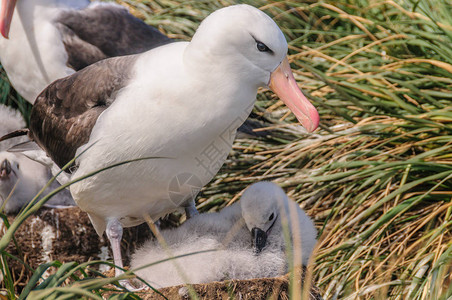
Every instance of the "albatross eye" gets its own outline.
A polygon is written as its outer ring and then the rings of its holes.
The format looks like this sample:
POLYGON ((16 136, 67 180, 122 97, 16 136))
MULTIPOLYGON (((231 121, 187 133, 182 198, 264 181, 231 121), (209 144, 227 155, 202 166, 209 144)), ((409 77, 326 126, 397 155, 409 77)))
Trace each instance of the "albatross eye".
POLYGON ((257 44, 257 49, 261 52, 273 52, 263 43, 258 41, 257 44))
POLYGON ((272 221, 274 218, 274 213, 272 213, 269 218, 269 221, 272 221))

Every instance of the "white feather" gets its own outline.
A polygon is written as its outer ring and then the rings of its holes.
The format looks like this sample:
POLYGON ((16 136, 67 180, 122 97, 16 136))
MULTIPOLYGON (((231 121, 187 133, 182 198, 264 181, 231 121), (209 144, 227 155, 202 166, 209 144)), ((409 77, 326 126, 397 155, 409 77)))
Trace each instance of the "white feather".
POLYGON ((253 107, 258 87, 267 85, 272 71, 281 63, 287 52, 287 43, 282 32, 273 20, 260 10, 247 5, 237 5, 218 10, 205 19, 190 42, 175 42, 138 55, 131 72, 133 76, 128 84, 116 94, 114 103, 100 115, 92 130, 89 142, 78 149, 76 155, 86 150, 76 161, 79 166, 72 178, 81 177, 116 163, 142 157, 164 157, 168 159, 150 159, 123 165, 96 174, 71 186, 71 192, 80 208, 89 214, 97 233, 102 234, 106 227, 107 220, 116 219, 125 227, 135 226, 143 222, 143 213, 149 213, 152 218, 156 219, 187 204, 198 193, 189 188, 183 190, 177 200, 171 196, 170 184, 180 175, 189 174, 197 179, 197 191, 207 184, 219 170, 230 151, 237 129, 244 121, 253 107), (273 54, 259 52, 255 45, 258 38, 272 47, 273 54), (244 30, 244 23, 253 24, 244 30), (225 29, 231 33, 224 35, 225 29))
MULTIPOLYGON (((0 137, 1 137, 11 132, 21 129, 25 128, 26 124, 22 116, 19 111, 17 111, 12 108, 2 104, 0 104, 0 137)), ((25 137, 19 137, 11 139, 0 142, 0 151, 4 151, 8 149, 14 145, 24 141, 28 138, 25 137)))
MULTIPOLYGON (((184 283, 202 283, 232 279, 247 279, 265 277, 273 277, 287 273, 288 265, 286 254, 286 243, 283 233, 283 218, 279 218, 269 233, 267 245, 258 255, 254 254, 252 246, 252 237, 244 216, 253 216, 257 220, 264 216, 266 220, 273 210, 262 211, 260 203, 269 208, 278 206, 282 200, 283 204, 287 204, 298 213, 298 218, 295 223, 300 225, 299 239, 303 244, 303 248, 294 256, 307 258, 302 262, 305 266, 316 242, 316 231, 312 221, 300 208, 283 193, 285 197, 280 197, 282 190, 275 184, 267 182, 253 184, 243 195, 241 201, 216 213, 202 214, 188 220, 182 225, 176 229, 163 231, 162 234, 169 247, 170 254, 155 241, 149 241, 133 255, 131 265, 133 269, 175 256, 215 249, 216 251, 196 254, 160 263, 135 272, 139 276, 155 287, 163 287, 176 285, 184 283), (255 195, 259 195, 260 202, 254 201, 255 195), (246 202, 246 207, 241 203, 246 202)), ((291 235, 295 234, 293 227, 289 227, 291 235)))
MULTIPOLYGON (((0 207, 7 198, 9 200, 5 205, 5 213, 14 213, 18 211, 33 198, 45 186, 52 176, 50 170, 45 166, 35 161, 30 159, 21 153, 12 153, 5 151, 16 144, 27 140, 27 137, 19 137, 0 142, 0 165, 3 161, 7 160, 11 166, 12 172, 6 176, 0 176, 0 207)), ((25 127, 25 122, 19 112, 7 106, 0 104, 0 136, 25 127)), ((47 203, 50 205, 75 205, 75 204, 68 190, 64 190, 53 197, 47 203)), ((41 197, 58 187, 58 183, 54 182, 50 187, 45 190, 41 197)), ((46 153, 39 151, 41 155, 46 153)))
MULTIPOLYGON (((0 153, 0 163, 7 159, 11 165, 13 172, 8 176, 0 178, 0 204, 3 205, 4 200, 8 199, 5 208, 5 213, 16 213, 25 205, 30 202, 47 183, 52 177, 49 169, 39 163, 32 160, 20 153, 10 153, 4 151, 0 153)), ((71 196, 69 190, 63 190, 50 199, 46 204, 64 206, 75 205, 71 196)), ((57 182, 53 182, 42 194, 40 197, 41 198, 60 186, 57 182)))
POLYGON ((9 80, 17 91, 29 102, 33 104, 36 98, 43 89, 55 80, 76 72, 66 65, 67 59, 67 55, 61 37, 60 33, 53 23, 54 18, 56 18, 61 10, 74 8, 75 9, 84 7, 89 4, 89 0, 18 0, 16 6, 10 28, 9 39, 0 38, 0 59, 1 63, 8 75, 9 80))

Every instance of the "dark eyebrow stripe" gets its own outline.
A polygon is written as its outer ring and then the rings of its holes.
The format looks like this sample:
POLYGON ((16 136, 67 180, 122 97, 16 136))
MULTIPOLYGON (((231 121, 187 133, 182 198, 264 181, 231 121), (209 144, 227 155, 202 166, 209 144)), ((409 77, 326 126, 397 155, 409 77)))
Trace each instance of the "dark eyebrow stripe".
POLYGON ((251 37, 255 40, 256 43, 261 43, 265 45, 269 50, 268 52, 272 55, 274 54, 274 51, 268 47, 265 43, 262 42, 257 39, 250 33, 251 37))

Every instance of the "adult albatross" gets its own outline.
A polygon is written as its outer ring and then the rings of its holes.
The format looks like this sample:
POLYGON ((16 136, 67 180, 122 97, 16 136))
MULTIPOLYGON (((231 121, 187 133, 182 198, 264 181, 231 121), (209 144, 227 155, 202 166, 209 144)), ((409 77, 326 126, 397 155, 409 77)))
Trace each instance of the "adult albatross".
POLYGON ((116 4, 92 2, 85 0, 1 0, 0 13, 0 31, 4 38, 0 38, 0 60, 14 88, 29 102, 33 104, 36 98, 42 90, 55 80, 69 75, 95 62, 110 57, 140 53, 173 41, 172 40, 144 22, 130 14, 126 8, 116 4))
POLYGON ((120 244, 123 227, 134 226, 144 222, 144 216, 148 214, 154 220, 181 207, 186 206, 202 187, 209 182, 221 167, 231 149, 236 131, 253 107, 258 88, 269 86, 292 111, 307 130, 312 132, 318 126, 319 116, 315 108, 302 94, 295 81, 286 56, 288 48, 283 34, 274 21, 264 13, 250 5, 235 5, 218 10, 204 20, 190 42, 171 43, 140 54, 102 60, 72 75, 54 82, 39 95, 32 110, 30 121, 30 137, 39 144, 61 168, 77 155, 71 178, 79 178, 97 170, 128 160, 151 157, 156 158, 131 162, 103 171, 71 185, 71 192, 78 206, 88 214, 98 234, 106 233, 111 243, 115 265, 122 267, 120 244))
MULTIPOLYGON (((0 0, 0 32, 4 38, 0 38, 0 60, 6 71, 12 85, 31 105, 44 88, 57 79, 65 77, 89 65, 106 58, 140 53, 174 41, 153 27, 148 25, 141 20, 131 15, 125 7, 114 3, 90 2, 86 0, 18 0, 0 0)), ((267 131, 253 132, 255 128, 263 126, 257 122, 248 119, 238 130, 244 134, 256 136, 266 136, 267 131)))

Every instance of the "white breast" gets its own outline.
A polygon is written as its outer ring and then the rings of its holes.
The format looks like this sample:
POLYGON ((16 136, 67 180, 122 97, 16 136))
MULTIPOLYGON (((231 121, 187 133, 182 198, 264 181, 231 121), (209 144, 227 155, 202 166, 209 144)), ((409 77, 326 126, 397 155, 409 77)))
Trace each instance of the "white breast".
POLYGON ((143 212, 150 213, 154 219, 174 210, 195 195, 200 188, 209 182, 218 171, 229 153, 237 129, 249 114, 255 98, 255 91, 250 93, 245 88, 243 94, 230 95, 237 90, 229 91, 228 84, 221 85, 216 78, 212 78, 212 83, 202 80, 185 67, 182 54, 187 43, 174 43, 145 53, 135 64, 135 76, 131 83, 118 94, 115 101, 99 118, 92 131, 89 143, 78 150, 77 154, 87 150, 78 160, 80 166, 73 178, 79 177, 109 165, 130 159, 145 157, 167 157, 167 159, 152 159, 124 165, 98 174, 72 186, 71 191, 77 203, 82 209, 103 219, 114 217, 121 219, 124 226, 132 226, 140 223, 143 212), (193 188, 187 187, 175 198, 173 185, 178 176, 191 175, 193 188), (208 85, 217 83, 217 88, 208 85))

